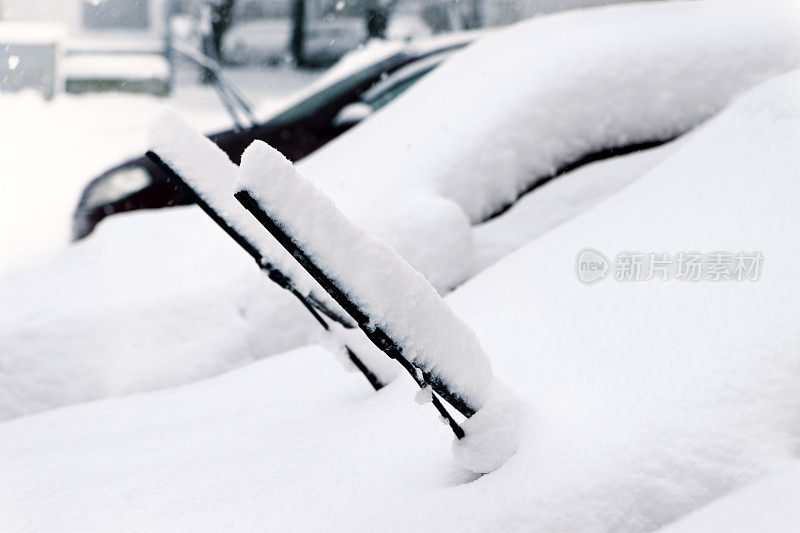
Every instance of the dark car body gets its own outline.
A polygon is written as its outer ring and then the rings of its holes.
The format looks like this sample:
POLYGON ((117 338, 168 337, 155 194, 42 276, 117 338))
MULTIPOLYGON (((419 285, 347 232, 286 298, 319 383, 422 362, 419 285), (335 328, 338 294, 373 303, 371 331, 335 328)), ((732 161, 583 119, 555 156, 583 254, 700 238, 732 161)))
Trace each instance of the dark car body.
MULTIPOLYGON (((407 45, 363 65, 344 76, 337 77, 262 123, 243 128, 235 128, 208 135, 237 165, 245 148, 256 140, 261 140, 280 150, 290 161, 295 161, 313 152, 333 139, 358 122, 358 118, 339 120, 342 110, 351 104, 364 103, 373 110, 386 104, 441 62, 449 54, 463 47, 474 39, 476 35, 466 34, 455 38, 432 40, 424 46, 407 45)), ((142 154, 110 169, 91 181, 84 189, 73 217, 73 239, 78 240, 88 235, 104 217, 117 213, 137 210, 191 204, 192 200, 174 184, 170 182, 166 175, 142 154)))

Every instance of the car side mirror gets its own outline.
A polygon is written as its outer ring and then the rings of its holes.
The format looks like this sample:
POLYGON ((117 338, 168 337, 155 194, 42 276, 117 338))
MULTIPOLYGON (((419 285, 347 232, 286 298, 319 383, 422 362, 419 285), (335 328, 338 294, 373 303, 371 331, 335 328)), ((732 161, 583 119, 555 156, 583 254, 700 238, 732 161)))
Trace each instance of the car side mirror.
POLYGON ((331 123, 332 126, 337 128, 353 126, 365 119, 373 113, 372 107, 365 103, 361 102, 354 102, 345 106, 336 114, 331 123))

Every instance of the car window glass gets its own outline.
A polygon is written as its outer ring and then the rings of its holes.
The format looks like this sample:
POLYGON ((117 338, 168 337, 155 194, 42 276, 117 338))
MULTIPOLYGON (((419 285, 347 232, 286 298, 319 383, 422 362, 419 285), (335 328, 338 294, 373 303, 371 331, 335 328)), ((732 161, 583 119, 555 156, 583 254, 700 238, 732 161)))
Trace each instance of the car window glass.
POLYGON ((453 51, 445 51, 420 58, 401 68, 387 77, 379 81, 362 94, 361 101, 368 104, 374 110, 381 108, 396 98, 446 59, 453 51))
POLYGON ((370 106, 373 110, 377 110, 389 103, 413 85, 420 79, 430 72, 434 67, 428 69, 406 78, 387 88, 382 92, 372 95, 370 99, 365 99, 364 102, 370 106))
POLYGON ((364 69, 344 79, 339 81, 312 95, 271 119, 270 122, 278 124, 291 122, 305 117, 314 115, 317 110, 333 100, 345 95, 354 90, 360 85, 380 75, 381 72, 390 67, 396 61, 395 57, 364 69))

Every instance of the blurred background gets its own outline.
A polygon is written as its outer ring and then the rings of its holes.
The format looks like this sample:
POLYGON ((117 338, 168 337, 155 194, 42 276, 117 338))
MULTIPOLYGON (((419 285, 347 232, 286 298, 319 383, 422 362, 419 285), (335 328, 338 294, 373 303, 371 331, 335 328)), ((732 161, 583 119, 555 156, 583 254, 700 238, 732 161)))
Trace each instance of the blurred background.
POLYGON ((40 86, 48 97, 61 88, 61 75, 67 92, 109 89, 167 94, 171 90, 176 72, 182 66, 171 50, 175 39, 189 44, 225 65, 273 65, 289 62, 303 68, 324 68, 371 38, 408 40, 446 32, 504 25, 539 14, 586 5, 613 3, 595 0, 0 0, 4 60, 0 78, 4 91, 29 85, 40 86), (38 67, 19 68, 23 60, 36 63, 38 67), (20 60, 8 62, 14 55, 20 60))
POLYGON ((544 13, 611 2, 596 0, 0 0, 0 249, 0 272, 19 267, 31 260, 53 252, 71 240, 71 217, 88 181, 115 165, 146 150, 145 133, 149 121, 164 104, 174 108, 196 128, 206 132, 223 130, 235 124, 236 100, 253 102, 254 115, 262 117, 285 104, 287 97, 309 84, 348 53, 386 42, 419 42, 446 34, 501 26, 544 13))

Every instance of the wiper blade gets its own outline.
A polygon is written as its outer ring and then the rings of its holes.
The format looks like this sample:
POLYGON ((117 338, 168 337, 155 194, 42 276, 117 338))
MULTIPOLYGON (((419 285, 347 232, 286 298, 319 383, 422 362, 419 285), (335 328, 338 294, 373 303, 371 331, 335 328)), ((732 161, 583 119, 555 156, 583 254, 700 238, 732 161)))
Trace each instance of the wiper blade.
POLYGON ((219 63, 212 58, 193 48, 185 43, 177 41, 172 46, 173 50, 179 53, 184 57, 212 73, 215 81, 215 87, 224 106, 234 122, 237 130, 247 129, 255 126, 258 122, 252 110, 252 105, 233 83, 223 71, 219 63), (244 124, 242 119, 246 120, 244 124))

